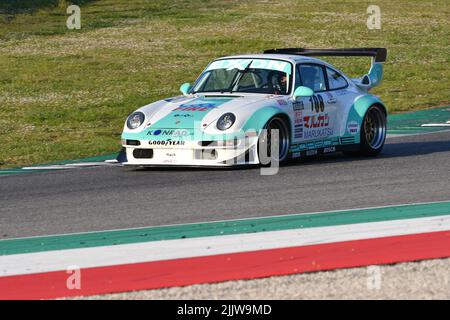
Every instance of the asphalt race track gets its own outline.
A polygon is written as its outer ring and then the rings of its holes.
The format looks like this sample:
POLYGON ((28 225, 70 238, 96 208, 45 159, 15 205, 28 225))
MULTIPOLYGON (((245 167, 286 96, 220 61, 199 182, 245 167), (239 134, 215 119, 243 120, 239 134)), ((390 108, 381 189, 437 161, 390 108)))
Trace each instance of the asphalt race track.
POLYGON ((353 158, 337 155, 316 159, 296 161, 282 167, 276 176, 261 176, 259 168, 240 170, 182 169, 135 169, 116 167, 101 167, 1 176, 0 181, 0 238, 9 238, 173 224, 300 213, 446 200, 450 200, 450 131, 437 133, 389 138, 382 154, 376 158, 353 158))

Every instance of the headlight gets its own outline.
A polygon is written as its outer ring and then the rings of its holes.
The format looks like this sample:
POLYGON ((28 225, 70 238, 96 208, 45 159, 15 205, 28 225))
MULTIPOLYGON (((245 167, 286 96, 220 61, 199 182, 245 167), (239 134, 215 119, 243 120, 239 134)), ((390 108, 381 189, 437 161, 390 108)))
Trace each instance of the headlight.
POLYGON ((226 130, 230 128, 234 123, 236 119, 235 115, 232 113, 226 113, 219 118, 217 122, 217 128, 220 130, 226 130))
POLYGON ((143 124, 145 117, 145 115, 141 112, 135 112, 129 116, 127 120, 127 127, 130 129, 135 129, 139 127, 143 124))

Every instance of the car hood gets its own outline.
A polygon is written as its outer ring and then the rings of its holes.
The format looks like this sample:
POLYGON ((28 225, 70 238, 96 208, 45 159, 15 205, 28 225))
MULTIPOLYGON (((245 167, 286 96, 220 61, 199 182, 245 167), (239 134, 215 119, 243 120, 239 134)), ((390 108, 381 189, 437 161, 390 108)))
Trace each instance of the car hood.
POLYGON ((204 128, 219 118, 223 114, 229 112, 235 113, 236 117, 242 118, 247 116, 259 108, 268 105, 273 105, 274 101, 270 96, 253 95, 251 96, 230 96, 216 96, 178 97, 162 100, 157 103, 149 105, 140 109, 146 116, 146 128, 159 129, 185 129, 204 128))

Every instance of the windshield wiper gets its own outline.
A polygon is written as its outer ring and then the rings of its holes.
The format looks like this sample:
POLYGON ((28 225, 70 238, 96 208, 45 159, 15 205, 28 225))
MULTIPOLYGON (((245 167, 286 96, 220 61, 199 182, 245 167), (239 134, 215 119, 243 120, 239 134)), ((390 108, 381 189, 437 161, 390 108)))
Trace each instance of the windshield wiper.
POLYGON ((244 70, 238 70, 239 74, 233 82, 230 87, 230 89, 229 93, 231 94, 233 93, 233 89, 242 78, 248 71, 250 67, 251 63, 252 65, 253 60, 251 60, 249 64, 246 66, 244 70))

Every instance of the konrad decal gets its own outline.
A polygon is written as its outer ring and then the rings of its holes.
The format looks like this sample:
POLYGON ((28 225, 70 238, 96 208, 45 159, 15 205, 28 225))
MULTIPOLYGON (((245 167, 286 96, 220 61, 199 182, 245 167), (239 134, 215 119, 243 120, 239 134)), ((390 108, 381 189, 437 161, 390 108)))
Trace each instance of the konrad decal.
POLYGON ((162 135, 165 136, 182 137, 191 135, 191 132, 187 130, 182 130, 164 129, 159 129, 155 130, 149 130, 147 133, 147 135, 154 136, 158 136, 162 135))

